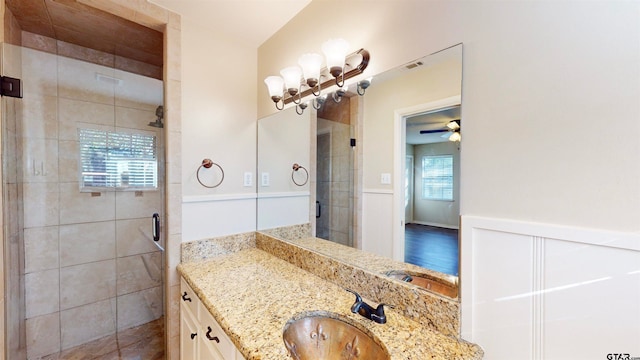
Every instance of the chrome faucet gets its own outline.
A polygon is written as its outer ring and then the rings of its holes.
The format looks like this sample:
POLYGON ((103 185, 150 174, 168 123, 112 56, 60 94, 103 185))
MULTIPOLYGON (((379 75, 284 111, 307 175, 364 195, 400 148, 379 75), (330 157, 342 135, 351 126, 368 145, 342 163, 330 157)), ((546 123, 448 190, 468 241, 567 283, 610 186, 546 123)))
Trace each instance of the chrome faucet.
POLYGON ((386 316, 384 312, 384 306, 388 307, 393 308, 393 306, 386 304, 380 303, 375 309, 367 303, 363 301, 362 297, 356 292, 349 289, 344 289, 354 294, 356 297, 355 303, 352 305, 351 310, 353 313, 357 313, 364 317, 377 323, 382 324, 386 323, 386 316))

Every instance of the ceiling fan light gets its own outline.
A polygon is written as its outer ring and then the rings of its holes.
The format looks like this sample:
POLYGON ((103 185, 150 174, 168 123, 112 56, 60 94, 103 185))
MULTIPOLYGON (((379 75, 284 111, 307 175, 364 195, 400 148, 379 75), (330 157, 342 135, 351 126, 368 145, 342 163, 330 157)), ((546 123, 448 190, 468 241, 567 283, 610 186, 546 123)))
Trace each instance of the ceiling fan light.
POLYGON ((461 136, 459 132, 455 132, 449 137, 449 141, 454 141, 454 142, 458 141, 458 143, 461 139, 461 136))
POLYGON ((445 125, 450 129, 450 130, 455 131, 461 128, 458 122, 454 120, 455 121, 451 121, 445 125))

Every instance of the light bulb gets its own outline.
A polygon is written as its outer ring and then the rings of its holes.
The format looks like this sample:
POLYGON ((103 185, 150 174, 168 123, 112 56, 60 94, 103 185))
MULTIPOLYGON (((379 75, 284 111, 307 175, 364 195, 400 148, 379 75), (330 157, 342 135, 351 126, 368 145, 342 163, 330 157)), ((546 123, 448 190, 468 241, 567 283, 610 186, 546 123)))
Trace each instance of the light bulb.
POLYGON ((345 62, 345 58, 348 53, 349 48, 349 44, 346 40, 342 39, 331 39, 322 44, 322 51, 324 52, 326 59, 327 67, 330 73, 335 77, 339 76, 342 72, 343 67, 345 62))
POLYGON ((300 82, 302 75, 301 69, 297 66, 292 66, 281 70, 281 74, 284 79, 285 86, 290 95, 295 95, 298 91, 300 86, 300 82))

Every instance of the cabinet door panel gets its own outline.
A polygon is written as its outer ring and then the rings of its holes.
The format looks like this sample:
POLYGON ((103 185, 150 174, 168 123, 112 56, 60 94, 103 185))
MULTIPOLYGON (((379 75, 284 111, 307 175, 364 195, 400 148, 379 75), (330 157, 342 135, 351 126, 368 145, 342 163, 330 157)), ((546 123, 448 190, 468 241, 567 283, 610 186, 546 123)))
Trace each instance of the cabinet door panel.
POLYGON ((180 325, 180 358, 183 360, 191 360, 196 359, 197 353, 198 335, 199 337, 197 326, 193 316, 185 305, 181 304, 180 314, 181 318, 180 325))

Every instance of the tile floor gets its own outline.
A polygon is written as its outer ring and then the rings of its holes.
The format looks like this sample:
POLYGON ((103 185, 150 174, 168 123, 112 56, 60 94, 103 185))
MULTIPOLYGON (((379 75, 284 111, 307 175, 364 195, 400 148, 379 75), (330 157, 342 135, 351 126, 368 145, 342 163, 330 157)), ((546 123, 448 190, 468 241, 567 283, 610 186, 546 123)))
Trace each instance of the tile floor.
POLYGON ((164 318, 162 317, 149 323, 125 330, 113 335, 108 336, 64 351, 41 358, 41 360, 88 360, 92 359, 111 360, 160 360, 165 358, 164 343, 164 318))

